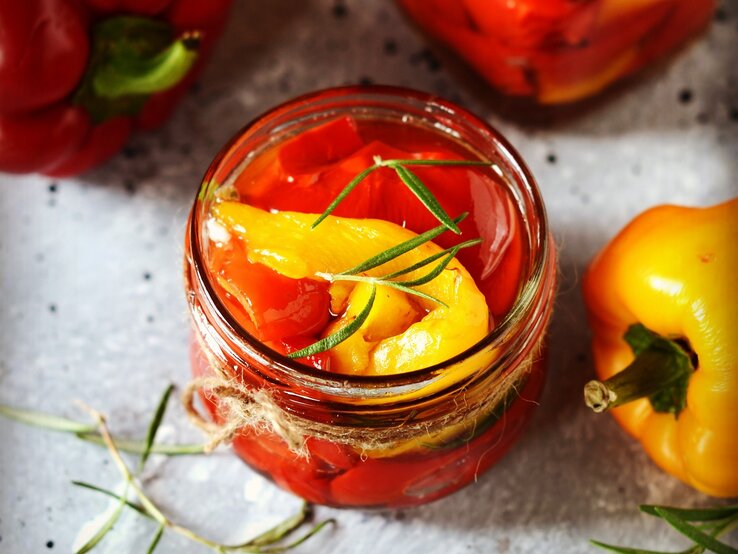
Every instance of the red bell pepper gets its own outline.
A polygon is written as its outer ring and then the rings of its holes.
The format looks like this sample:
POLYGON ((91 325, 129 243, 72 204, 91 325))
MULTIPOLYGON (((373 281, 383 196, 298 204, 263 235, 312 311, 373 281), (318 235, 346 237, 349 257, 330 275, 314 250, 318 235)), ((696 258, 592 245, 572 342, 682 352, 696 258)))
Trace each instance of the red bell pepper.
POLYGON ((78 174, 104 161, 123 146, 134 129, 151 129, 164 122, 188 87, 192 84, 226 21, 230 0, 25 0, 0 2, 0 172, 38 172, 53 176, 64 176, 78 174))

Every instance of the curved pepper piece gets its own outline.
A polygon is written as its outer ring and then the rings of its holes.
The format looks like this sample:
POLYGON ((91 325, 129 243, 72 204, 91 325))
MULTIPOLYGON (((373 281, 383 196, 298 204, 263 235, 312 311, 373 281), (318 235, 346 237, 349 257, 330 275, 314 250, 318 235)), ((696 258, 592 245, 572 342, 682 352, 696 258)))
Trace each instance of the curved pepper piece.
POLYGON ((124 145, 134 128, 150 129, 163 122, 185 90, 194 80, 224 23, 231 0, 196 1, 190 0, 25 0, 0 3, 0 172, 40 172, 55 176, 73 175, 86 171, 113 155, 124 145), (50 138, 44 143, 44 134, 50 138))
MULTIPOLYGON (((414 288, 444 302, 446 306, 415 296, 408 306, 409 313, 422 313, 422 318, 407 317, 402 329, 395 328, 398 302, 380 300, 360 332, 372 348, 366 347, 363 367, 354 367, 348 354, 334 360, 336 370, 342 372, 378 374, 402 373, 430 366, 445 361, 481 340, 488 332, 488 311, 486 302, 471 276, 454 258, 439 276, 427 283, 414 288)), ((330 216, 314 229, 309 228, 319 215, 296 212, 273 213, 236 202, 222 202, 213 209, 213 214, 219 223, 242 240, 246 246, 249 262, 262 264, 286 277, 294 279, 312 278, 320 280, 320 274, 340 273, 389 248, 416 236, 413 232, 383 220, 346 218, 330 216)), ((436 245, 428 241, 417 248, 365 273, 371 276, 383 275, 408 267, 442 250, 436 245)), ((428 272, 425 268, 407 274, 406 279, 415 279, 428 272)), ((333 325, 346 325, 341 317, 333 325)), ((361 292, 361 287, 351 287, 357 294, 361 292)))
MULTIPOLYGON (((614 416, 627 431, 640 440, 648 453, 660 467, 703 492, 716 496, 729 497, 738 495, 738 289, 735 284, 738 270, 738 198, 707 209, 663 206, 650 209, 632 221, 593 261, 584 279, 584 293, 594 334, 593 349, 598 376, 604 381, 639 364, 623 336, 632 324, 641 324, 673 345, 682 344, 692 354, 693 371, 687 377, 686 394, 672 391, 673 403, 643 397, 613 409, 614 416)), ((664 369, 663 364, 655 362, 645 366, 632 387, 637 388, 664 369)))

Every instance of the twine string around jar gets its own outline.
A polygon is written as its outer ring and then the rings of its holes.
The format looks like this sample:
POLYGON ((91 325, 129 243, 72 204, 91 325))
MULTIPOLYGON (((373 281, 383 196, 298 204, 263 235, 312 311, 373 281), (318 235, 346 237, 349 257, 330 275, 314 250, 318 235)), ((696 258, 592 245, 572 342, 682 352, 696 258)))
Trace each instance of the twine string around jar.
POLYGON ((430 421, 408 421, 393 427, 350 427, 322 423, 290 413, 277 403, 277 393, 266 388, 252 389, 235 377, 228 365, 217 359, 198 338, 213 375, 192 380, 185 389, 182 400, 188 418, 207 435, 208 441, 205 449, 208 453, 221 444, 230 443, 244 428, 254 432, 271 432, 280 437, 297 457, 308 458, 307 439, 314 438, 346 445, 363 455, 372 451, 387 450, 407 441, 433 435, 449 427, 466 423, 461 433, 474 428, 478 421, 488 416, 502 403, 507 402, 511 396, 517 397, 520 386, 527 378, 540 354, 542 338, 535 344, 524 360, 508 370, 498 372, 498 382, 488 385, 489 394, 481 401, 469 406, 467 402, 457 402, 454 410, 430 421), (200 392, 213 399, 219 423, 205 417, 195 405, 196 398, 200 392))

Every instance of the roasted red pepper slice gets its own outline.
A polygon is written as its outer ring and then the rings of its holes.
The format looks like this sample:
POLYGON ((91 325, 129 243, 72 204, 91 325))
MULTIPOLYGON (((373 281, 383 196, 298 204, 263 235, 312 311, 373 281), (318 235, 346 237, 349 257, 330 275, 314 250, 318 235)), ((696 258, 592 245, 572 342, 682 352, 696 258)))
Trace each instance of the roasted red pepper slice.
MULTIPOLYGON (((286 355, 306 347, 318 340, 318 336, 293 336, 276 341, 268 342, 268 346, 280 353, 286 355)), ((295 360, 299 362, 317 369, 328 371, 330 366, 329 363, 330 357, 327 352, 323 352, 301 358, 295 360)))
MULTIPOLYGON (((427 144, 413 144, 410 136, 400 141, 419 148, 414 152, 389 146, 382 141, 374 140, 354 151, 355 125, 343 118, 323 125, 311 131, 319 146, 307 146, 310 142, 288 142, 285 150, 277 149, 258 158, 239 177, 236 185, 242 200, 264 209, 321 213, 348 183, 358 174, 375 163, 375 159, 459 159, 459 154, 440 146, 430 150, 427 144), (321 162, 338 154, 321 143, 328 138, 346 136, 350 154, 333 163, 317 164, 311 170, 299 148, 314 148, 321 162), (304 170, 287 176, 284 166, 304 170)), ((484 240, 481 249, 465 249, 458 254, 459 259, 472 274, 488 300, 488 304, 494 317, 500 317, 508 311, 517 294, 523 250, 523 238, 517 230, 517 215, 509 194, 490 176, 483 175, 476 169, 461 167, 434 168, 412 165, 412 169, 429 188, 447 212, 453 216, 459 215, 470 206, 476 206, 488 216, 478 221, 473 212, 461 223, 462 237, 447 232, 434 241, 447 249, 462 240, 480 237, 484 240)), ((380 218, 422 232, 435 226, 439 223, 390 168, 381 168, 372 173, 342 201, 333 213, 338 216, 380 218)), ((375 129, 374 134, 383 138, 381 131, 375 129)))
POLYGON ((279 149, 278 159, 282 169, 288 176, 313 171, 324 165, 340 160, 348 156, 363 146, 363 142, 359 134, 357 126, 353 118, 347 116, 332 120, 300 134, 283 145, 279 149))
MULTIPOLYGON (((312 197, 322 187, 313 187, 322 170, 359 150, 364 144, 359 134, 355 121, 349 117, 342 117, 320 125, 287 141, 280 147, 259 157, 240 174, 235 186, 242 198, 258 197, 271 189, 276 189, 273 193, 276 197, 283 198, 282 203, 290 202, 287 192, 292 191, 298 194, 310 191, 311 198, 301 198, 315 206, 322 200, 312 197), (293 187, 284 187, 283 183, 292 181, 293 187)), ((330 192, 321 191, 325 197, 330 192)))
MULTIPOLYGON (((292 175, 292 183, 288 186, 283 183, 257 198, 250 197, 250 190, 245 191, 249 202, 267 209, 321 213, 348 183, 358 174, 375 163, 376 157, 384 160, 417 158, 432 159, 453 159, 459 156, 447 151, 429 152, 417 154, 389 146, 379 141, 373 141, 333 164, 324 165, 310 172, 292 175)), ((392 169, 380 168, 372 173, 340 203, 332 215, 348 217, 368 217, 384 219, 400 224, 406 224, 412 229, 420 232, 437 225, 437 221, 400 180, 392 169)), ((462 168, 444 168, 441 174, 431 168, 413 167, 414 171, 426 182, 445 209, 452 214, 460 213, 462 205, 468 205, 468 185, 465 181, 468 172, 462 168)), ((280 154, 280 159, 287 158, 280 154)))
POLYGON ((327 323, 330 311, 330 300, 327 283, 308 279, 293 279, 283 276, 264 265, 248 261, 245 247, 234 236, 229 244, 215 249, 211 262, 212 271, 217 276, 220 286, 238 301, 254 326, 257 337, 262 341, 274 341, 301 335, 309 336, 318 333, 327 323))

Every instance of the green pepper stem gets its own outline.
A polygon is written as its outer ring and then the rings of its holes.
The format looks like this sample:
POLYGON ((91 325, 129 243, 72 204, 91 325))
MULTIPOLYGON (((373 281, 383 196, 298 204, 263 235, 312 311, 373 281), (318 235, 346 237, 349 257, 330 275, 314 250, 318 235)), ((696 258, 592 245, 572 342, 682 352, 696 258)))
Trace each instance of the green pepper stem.
POLYGON ((685 375, 682 365, 674 363, 675 353, 672 347, 651 347, 639 353, 631 364, 605 381, 593 380, 585 384, 584 395, 585 402, 594 412, 599 413, 644 397, 649 397, 670 387, 685 375))
POLYGON ((140 113, 150 95, 169 89, 182 81, 196 62, 199 54, 201 34, 195 30, 177 35, 169 23, 154 18, 125 15, 103 18, 93 26, 89 63, 85 74, 73 98, 74 103, 84 108, 96 124, 117 116, 132 117, 140 113))
POLYGON ((127 95, 136 94, 151 94, 163 91, 177 84, 189 71, 197 59, 200 41, 200 33, 192 32, 183 35, 174 41, 164 50, 151 58, 138 58, 114 60, 98 69, 92 81, 93 88, 96 94, 105 98, 116 98, 127 95))

